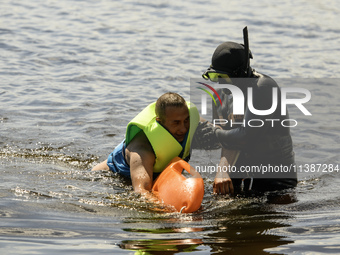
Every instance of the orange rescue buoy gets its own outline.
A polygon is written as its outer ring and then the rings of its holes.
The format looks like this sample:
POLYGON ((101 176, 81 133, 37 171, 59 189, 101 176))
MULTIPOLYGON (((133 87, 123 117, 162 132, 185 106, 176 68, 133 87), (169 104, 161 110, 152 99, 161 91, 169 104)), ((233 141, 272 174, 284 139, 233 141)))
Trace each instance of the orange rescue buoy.
POLYGON ((194 170, 187 162, 176 156, 169 164, 166 168, 155 180, 152 188, 152 192, 165 204, 174 206, 177 211, 180 212, 188 213, 196 211, 200 208, 203 199, 204 193, 204 183, 202 178, 199 173, 194 170), (191 176, 190 178, 187 178, 181 174, 184 168, 191 176))

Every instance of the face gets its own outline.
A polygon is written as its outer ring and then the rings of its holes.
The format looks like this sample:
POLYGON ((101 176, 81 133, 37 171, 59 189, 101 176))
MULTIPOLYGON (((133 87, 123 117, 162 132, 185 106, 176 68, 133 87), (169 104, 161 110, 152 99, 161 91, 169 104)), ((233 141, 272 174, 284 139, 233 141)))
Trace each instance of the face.
POLYGON ((166 109, 165 120, 163 121, 158 120, 162 125, 165 128, 173 135, 178 142, 182 142, 184 140, 185 136, 189 129, 190 125, 190 121, 188 108, 186 107, 167 107, 166 109))

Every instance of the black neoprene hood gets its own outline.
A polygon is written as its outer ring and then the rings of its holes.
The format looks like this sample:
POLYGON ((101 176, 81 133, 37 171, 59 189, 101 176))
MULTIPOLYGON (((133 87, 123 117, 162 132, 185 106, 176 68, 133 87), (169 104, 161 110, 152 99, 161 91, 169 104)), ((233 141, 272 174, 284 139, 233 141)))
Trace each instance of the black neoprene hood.
POLYGON ((245 57, 245 53, 244 46, 240 44, 233 42, 224 42, 217 47, 212 57, 212 62, 211 67, 216 70, 224 71, 225 72, 232 73, 238 70, 242 69, 246 69, 245 57))

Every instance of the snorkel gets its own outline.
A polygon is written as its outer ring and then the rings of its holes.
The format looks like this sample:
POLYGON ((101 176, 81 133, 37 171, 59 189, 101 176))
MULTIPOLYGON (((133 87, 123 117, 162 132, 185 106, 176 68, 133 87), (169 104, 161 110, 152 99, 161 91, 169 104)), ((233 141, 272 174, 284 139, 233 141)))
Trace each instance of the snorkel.
POLYGON ((245 53, 245 69, 246 77, 249 77, 250 75, 250 58, 252 58, 252 56, 250 54, 249 46, 248 31, 247 27, 248 26, 244 27, 243 32, 244 45, 245 53))
POLYGON ((250 66, 250 58, 253 58, 249 46, 248 31, 246 26, 243 30, 243 34, 244 44, 228 41, 221 44, 216 48, 214 52, 212 57, 212 61, 210 66, 201 76, 206 80, 210 80, 213 82, 220 82, 221 79, 224 82, 230 83, 230 79, 235 78, 239 78, 250 77, 252 74, 252 69, 250 66))

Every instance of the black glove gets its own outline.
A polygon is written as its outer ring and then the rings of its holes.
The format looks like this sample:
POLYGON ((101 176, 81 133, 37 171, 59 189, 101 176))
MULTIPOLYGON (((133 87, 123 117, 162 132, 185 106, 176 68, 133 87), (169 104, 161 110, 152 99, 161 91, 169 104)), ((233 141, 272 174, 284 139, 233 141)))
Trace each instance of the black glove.
POLYGON ((216 130, 220 128, 215 127, 210 123, 207 121, 203 122, 199 122, 198 126, 194 135, 192 143, 192 148, 196 149, 200 149, 211 150, 220 148, 220 144, 216 136, 216 130))

